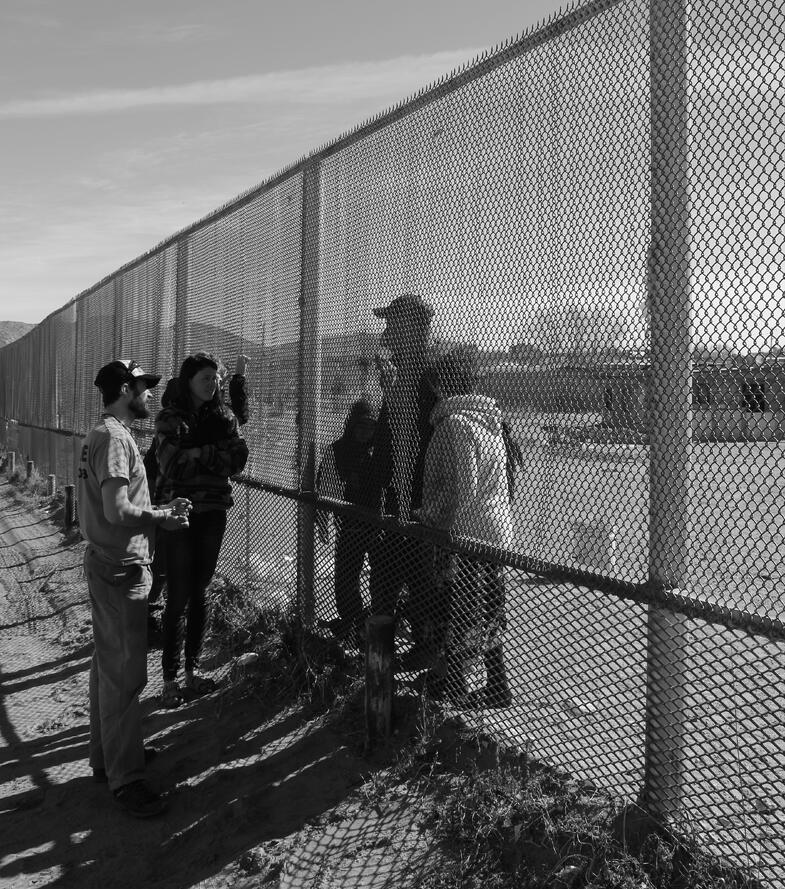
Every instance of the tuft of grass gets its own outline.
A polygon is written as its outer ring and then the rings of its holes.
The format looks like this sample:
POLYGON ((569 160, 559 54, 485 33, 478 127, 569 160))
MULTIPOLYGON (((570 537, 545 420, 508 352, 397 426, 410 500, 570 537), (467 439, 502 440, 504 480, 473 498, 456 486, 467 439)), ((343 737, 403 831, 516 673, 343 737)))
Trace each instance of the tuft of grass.
POLYGON ((33 499, 40 499, 47 497, 48 485, 48 479, 42 475, 38 469, 34 467, 28 479, 26 470, 18 467, 8 476, 8 480, 11 485, 18 489, 21 494, 33 499))
POLYGON ((692 837, 673 833, 634 806, 626 808, 608 794, 537 763, 526 769, 509 763, 488 771, 477 769, 459 777, 433 806, 432 825, 451 863, 423 889, 478 889, 491 886, 495 889, 566 887, 599 889, 761 889, 759 882, 743 871, 707 854, 692 837), (635 812, 636 842, 628 842, 624 827, 631 809, 635 812))
POLYGON ((322 638, 303 625, 293 608, 281 609, 259 600, 229 579, 216 575, 208 590, 210 615, 206 636, 206 646, 215 662, 236 658, 230 677, 237 682, 247 681, 253 684, 255 694, 274 705, 304 700, 313 706, 336 715, 355 707, 362 690, 357 664, 347 657, 335 640, 322 638), (255 657, 246 665, 237 657, 250 654, 255 657))
POLYGON ((32 497, 37 498, 42 498, 47 496, 48 490, 48 479, 41 474, 37 468, 34 467, 29 477, 25 477, 21 486, 22 490, 32 497))
POLYGON ((37 467, 33 467, 31 474, 27 478, 26 469, 18 465, 14 472, 9 474, 8 481, 24 499, 39 501, 48 497, 48 478, 42 474, 37 467))
POLYGON ((706 852, 693 837, 673 833, 638 807, 625 804, 594 785, 531 759, 529 749, 505 748, 486 735, 440 713, 434 704, 422 699, 401 713, 401 701, 397 701, 402 738, 392 766, 371 775, 358 793, 366 806, 378 810, 401 785, 413 794, 431 798, 425 824, 434 833, 441 846, 443 861, 422 883, 422 889, 761 889, 760 883, 742 869, 726 864, 706 852))

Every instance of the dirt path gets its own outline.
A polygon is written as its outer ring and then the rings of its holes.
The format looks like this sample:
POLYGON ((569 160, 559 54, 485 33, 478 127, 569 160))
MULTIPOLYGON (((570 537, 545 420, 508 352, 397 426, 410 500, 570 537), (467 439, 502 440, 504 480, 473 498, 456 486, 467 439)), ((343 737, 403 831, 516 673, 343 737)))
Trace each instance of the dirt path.
POLYGON ((67 545, 46 512, 20 503, 10 485, 1 483, 0 498, 0 887, 56 886, 132 888, 149 885, 235 889, 253 886, 414 886, 431 853, 427 836, 416 828, 416 807, 393 799, 369 814, 356 790, 374 769, 327 720, 300 706, 277 710, 255 696, 253 683, 230 684, 227 679, 228 664, 216 672, 220 690, 174 711, 157 710, 159 650, 151 649, 148 662, 150 681, 143 697, 146 737, 160 749, 149 776, 170 798, 170 811, 162 818, 139 822, 116 809, 105 786, 94 783, 85 757, 88 734, 87 687, 91 647, 86 589, 79 569, 84 544, 67 545))

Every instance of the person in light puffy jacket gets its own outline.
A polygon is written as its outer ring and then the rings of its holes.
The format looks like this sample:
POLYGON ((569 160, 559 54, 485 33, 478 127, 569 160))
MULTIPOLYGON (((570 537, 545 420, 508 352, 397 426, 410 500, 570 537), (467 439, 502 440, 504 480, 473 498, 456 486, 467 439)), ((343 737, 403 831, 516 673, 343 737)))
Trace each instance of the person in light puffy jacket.
MULTIPOLYGON (((431 414, 433 429, 425 460, 422 505, 416 515, 421 522, 449 533, 504 549, 512 546, 513 530, 509 476, 509 450, 505 440, 502 414, 493 398, 476 394, 476 357, 470 350, 456 350, 437 359, 427 370, 428 379, 439 400, 431 414)), ((503 634, 506 622, 503 567, 437 548, 434 560, 436 591, 433 613, 435 622, 441 622, 444 641, 444 691, 453 702, 465 708, 505 707, 512 701, 503 659, 503 634), (466 661, 482 652, 486 671, 486 687, 469 692, 465 674, 466 661)))

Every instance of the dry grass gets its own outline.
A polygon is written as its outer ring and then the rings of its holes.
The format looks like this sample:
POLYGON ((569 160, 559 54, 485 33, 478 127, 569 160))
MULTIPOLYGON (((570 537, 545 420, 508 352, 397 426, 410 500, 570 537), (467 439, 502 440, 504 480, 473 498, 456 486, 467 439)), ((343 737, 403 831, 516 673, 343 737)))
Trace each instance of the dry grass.
POLYGON ((335 713, 357 697, 362 667, 357 659, 347 655, 334 639, 328 639, 314 633, 304 626, 293 609, 280 610, 245 594, 241 588, 223 577, 215 576, 208 590, 209 617, 205 646, 205 662, 216 664, 232 661, 230 677, 238 682, 247 679, 254 684, 255 694, 271 705, 279 706, 291 702, 307 702, 317 708, 335 713))
MULTIPOLYGON (((388 747, 375 754, 375 766, 358 795, 368 809, 381 808, 392 793, 431 798, 426 826, 435 834, 443 850, 443 864, 422 885, 422 889, 737 889, 761 889, 760 884, 746 873, 707 854, 690 836, 676 835, 635 806, 626 805, 603 790, 531 759, 527 750, 507 749, 453 717, 447 717, 434 702, 414 694, 396 697, 396 732, 388 747)), ((234 658, 233 677, 239 687, 249 680, 259 698, 277 705, 294 700, 305 701, 325 712, 346 734, 352 746, 363 746, 362 665, 333 642, 307 631, 292 613, 263 606, 230 582, 218 577, 210 588, 212 616, 208 633, 215 655, 234 658)))

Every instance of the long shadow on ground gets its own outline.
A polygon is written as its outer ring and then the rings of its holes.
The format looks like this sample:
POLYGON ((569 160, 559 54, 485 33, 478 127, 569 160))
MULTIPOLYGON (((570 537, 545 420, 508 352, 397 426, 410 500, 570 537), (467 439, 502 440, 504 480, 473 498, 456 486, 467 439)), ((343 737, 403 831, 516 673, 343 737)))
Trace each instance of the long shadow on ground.
POLYGON ((249 848, 268 840, 286 837, 341 801, 362 779, 367 763, 345 746, 345 739, 309 709, 290 708, 264 715, 258 701, 248 697, 217 708, 216 701, 203 700, 183 711, 155 713, 146 722, 161 750, 151 770, 151 779, 169 793, 170 811, 162 818, 134 823, 134 849, 127 848, 128 817, 114 806, 105 787, 85 777, 75 778, 46 793, 38 807, 0 818, 3 855, 15 858, 0 869, 0 880, 52 871, 60 875, 49 885, 134 887, 142 885, 192 886, 216 873, 249 848))

